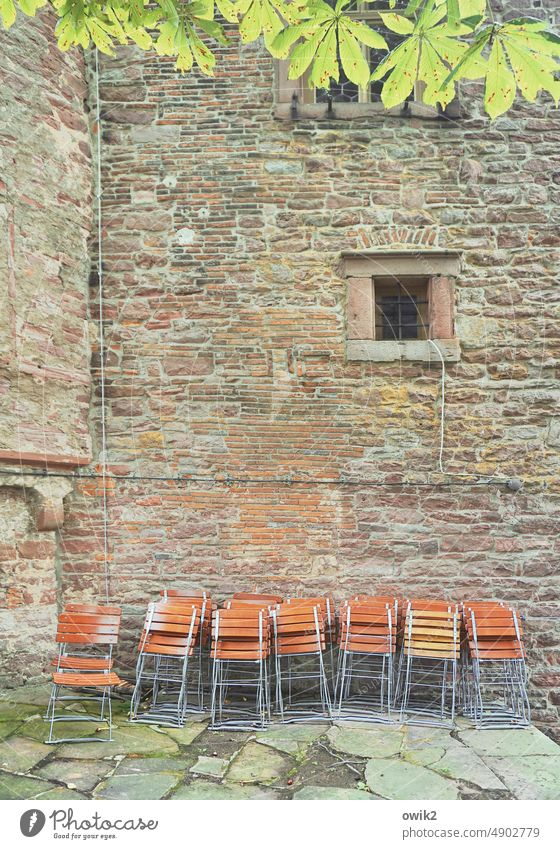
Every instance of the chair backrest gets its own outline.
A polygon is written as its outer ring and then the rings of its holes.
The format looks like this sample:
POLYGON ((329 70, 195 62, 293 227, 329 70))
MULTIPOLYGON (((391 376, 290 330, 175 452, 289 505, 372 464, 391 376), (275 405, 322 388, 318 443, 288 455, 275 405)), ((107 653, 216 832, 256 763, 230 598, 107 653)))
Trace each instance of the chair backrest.
POLYGON ((182 598, 193 599, 210 598, 210 594, 203 589, 197 588, 198 589, 182 588, 164 588, 159 591, 160 596, 164 598, 182 598))
POLYGON ((115 645, 118 641, 121 618, 121 612, 119 608, 115 608, 119 613, 101 614, 79 611, 72 611, 64 610, 58 617, 56 641, 61 644, 84 645, 115 645))
POLYGON ((192 651, 199 633, 201 619, 200 610, 196 605, 188 606, 183 604, 175 605, 168 601, 157 603, 151 603, 148 607, 139 645, 139 653, 144 654, 153 654, 170 655, 183 657, 192 651))
POLYGON ((476 604, 470 607, 464 608, 463 618, 470 655, 480 660, 511 660, 525 658, 525 652, 522 637, 524 632, 517 613, 514 609, 502 605, 482 606, 476 604))
POLYGON ((276 654, 290 654, 313 653, 325 650, 326 646, 325 632, 326 616, 319 605, 310 604, 305 600, 299 599, 279 606, 272 611, 273 628, 276 654))
POLYGON ((223 609, 253 609, 262 611, 267 614, 276 604, 268 601, 253 599, 243 599, 234 598, 223 601, 223 609))
POLYGON ((460 624, 459 617, 454 605, 447 603, 430 602, 427 606, 423 601, 418 608, 412 601, 407 607, 404 627, 403 648, 405 655, 443 660, 448 659, 456 660, 459 656, 460 644, 460 624))
POLYGON ((363 653, 394 653, 396 646, 396 633, 395 610, 389 603, 358 600, 341 606, 339 615, 340 621, 340 628, 339 643, 342 650, 363 653))
POLYGON ((115 616, 121 617, 122 613, 121 607, 104 605, 98 605, 87 603, 69 603, 65 605, 63 612, 74 613, 87 613, 100 615, 115 616))
POLYGON ((239 592, 235 592, 232 597, 235 600, 242 600, 260 602, 265 602, 269 604, 277 604, 282 602, 283 600, 282 596, 271 594, 257 593, 239 592))
POLYGON ((217 660, 260 661, 268 656, 270 649, 270 627, 268 613, 264 612, 253 605, 247 605, 238 607, 217 610, 213 613, 212 626, 212 634, 211 657, 217 660))

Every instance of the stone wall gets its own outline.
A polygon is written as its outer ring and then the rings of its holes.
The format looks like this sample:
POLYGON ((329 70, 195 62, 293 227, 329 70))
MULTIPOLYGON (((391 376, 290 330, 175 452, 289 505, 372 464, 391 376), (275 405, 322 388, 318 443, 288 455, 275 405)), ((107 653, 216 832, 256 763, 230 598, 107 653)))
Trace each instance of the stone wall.
POLYGON ((91 460, 91 442, 89 432, 90 376, 87 299, 89 267, 88 242, 92 217, 90 133, 84 106, 86 88, 84 58, 78 51, 61 54, 53 39, 54 15, 48 12, 33 20, 23 16, 8 33, 0 32, 0 224, 2 244, 0 251, 0 626, 2 654, 0 685, 17 683, 45 672, 52 652, 57 608, 57 552, 56 529, 62 521, 63 499, 72 486, 60 478, 45 479, 39 472, 46 468, 60 473, 91 460))
MULTIPOLYGON (((114 480, 109 494, 112 597, 126 606, 126 627, 121 659, 128 669, 146 601, 164 584, 202 584, 222 598, 234 589, 273 589, 288 593, 333 591, 338 598, 353 590, 505 599, 517 603, 526 617, 536 719, 554 725, 559 701, 557 543, 559 468, 558 306, 560 122, 550 102, 523 106, 491 125, 463 90, 463 118, 451 122, 376 116, 361 120, 280 121, 274 117, 274 65, 259 47, 240 48, 235 41, 221 56, 215 79, 175 73, 173 62, 127 50, 102 65, 103 130, 103 205, 107 331, 108 457, 115 476, 138 476, 135 481, 114 480), (441 373, 439 364, 351 362, 345 357, 345 281, 340 272, 341 251, 371 249, 420 251, 438 248, 462 252, 462 273, 456 288, 456 326, 462 349, 460 362, 447 367, 444 469, 460 477, 438 475, 441 373), (526 484, 520 494, 462 473, 522 478, 526 484), (341 477, 368 481, 361 486, 342 482, 341 477)), ((65 598, 101 595, 104 582, 98 485, 75 490, 63 538, 62 569, 65 598)))
MULTIPOLYGON (((125 606, 125 630, 119 658, 122 671, 131 673, 134 647, 146 602, 162 585, 203 584, 220 598, 236 589, 277 589, 285 593, 372 591, 506 599, 516 603, 526 616, 536 720, 557 728, 559 703, 557 542, 559 479, 558 305, 560 122, 550 103, 523 105, 491 126, 464 89, 462 118, 451 122, 379 116, 356 120, 280 121, 274 117, 274 64, 257 45, 241 49, 235 40, 223 53, 215 79, 176 74, 172 61, 126 49, 102 63, 103 149, 103 222, 105 286, 110 561, 104 565, 101 480, 81 480, 66 498, 66 517, 57 552, 61 599, 103 599, 107 567, 111 599, 125 606), (462 272, 456 286, 456 323, 462 358, 447 367, 444 465, 446 476, 438 471, 441 371, 438 363, 366 363, 346 360, 345 289, 340 252, 372 250, 454 250, 462 253, 462 272), (463 474, 523 478, 521 493, 463 474)), ((65 451, 88 452, 86 428, 66 418, 59 429, 70 434, 65 451)), ((81 382, 61 414, 83 421, 87 404, 81 382)), ((99 436, 99 388, 90 413, 99 436)), ((51 58, 70 64, 80 77, 76 57, 51 58)), ((93 359, 94 379, 99 380, 99 359, 93 359)), ((58 404, 55 381, 48 402, 58 404)), ((83 258, 81 240, 71 255, 83 258)))
POLYGON ((52 35, 55 19, 52 13, 42 13, 36 20, 23 17, 1 38, 0 73, 2 77, 0 146, 0 218, 3 244, 0 253, 0 458, 10 453, 87 456, 91 454, 88 419, 90 389, 88 327, 87 322, 88 238, 91 227, 91 161, 88 126, 84 109, 86 86, 83 57, 79 51, 60 53, 52 35))

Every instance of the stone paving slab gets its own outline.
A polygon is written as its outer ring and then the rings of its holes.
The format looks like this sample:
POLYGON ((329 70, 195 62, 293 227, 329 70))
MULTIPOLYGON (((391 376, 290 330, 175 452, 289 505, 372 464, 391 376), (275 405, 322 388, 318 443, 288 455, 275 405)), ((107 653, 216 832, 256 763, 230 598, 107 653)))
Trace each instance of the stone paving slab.
MULTIPOLYGON (((41 719, 49 688, 23 688, 0 700, 0 799, 186 799, 292 800, 460 799, 560 799, 560 747, 536 729, 475 730, 466 718, 459 717, 455 731, 433 727, 384 725, 338 720, 332 723, 274 724, 265 732, 207 731, 207 716, 192 716, 181 730, 126 722, 127 703, 119 702, 115 712, 114 743, 76 743, 45 746, 47 724, 41 719)), ((95 723, 69 723, 72 733, 94 733, 95 723)))
POLYGON ((394 800, 425 799, 436 800, 459 799, 459 791, 456 783, 443 777, 435 772, 399 759, 379 759, 375 758, 368 761, 365 772, 366 781, 371 792, 385 799, 394 800))
POLYGON ((170 798, 185 800, 265 800, 278 799, 279 795, 272 791, 253 786, 240 786, 228 783, 219 784, 208 781, 199 780, 181 788, 173 793, 170 798))
POLYGON ((346 754, 364 757, 389 757, 398 753, 401 749, 403 741, 404 733, 401 729, 388 726, 377 726, 366 723, 348 722, 343 724, 338 723, 328 730, 327 736, 333 748, 346 754))
POLYGON ((114 741, 101 743, 75 743, 63 744, 58 755, 63 758, 94 759, 102 758, 106 756, 113 757, 121 754, 158 755, 179 753, 179 748, 176 742, 165 733, 158 732, 145 725, 131 725, 120 726, 114 730, 114 741))
POLYGON ((190 761, 181 757, 174 758, 170 757, 165 758, 155 757, 128 757, 123 759, 115 770, 115 775, 131 775, 151 773, 185 773, 190 765, 190 761))
POLYGON ((96 762, 84 761, 67 761, 55 759, 35 770, 35 774, 44 778, 62 782, 71 790, 87 791, 92 790, 114 767, 113 763, 105 761, 96 762))
POLYGON ((14 705, 18 704, 27 705, 34 705, 47 706, 52 688, 50 682, 45 682, 38 684, 31 684, 12 689, 0 691, 0 702, 6 703, 14 705))
POLYGON ((178 776, 168 773, 144 773, 136 775, 123 775, 113 776, 99 784, 94 791, 94 798, 102 799, 123 800, 159 800, 169 792, 179 781, 178 776))
POLYGON ((312 724, 288 725, 277 724, 272 726, 267 730, 256 735, 256 740, 263 745, 269 746, 285 753, 297 755, 305 752, 309 745, 326 732, 325 725, 312 724))
POLYGON ((267 747, 255 742, 249 742, 241 751, 234 760, 227 774, 228 781, 241 784, 253 783, 264 784, 272 784, 286 775, 290 768, 290 762, 283 756, 267 747))
POLYGON ((495 758, 487 755, 486 760, 489 767, 495 771, 502 779, 515 798, 520 799, 543 799, 547 800, 560 799, 560 755, 547 756, 543 755, 528 755, 515 758, 495 758))
POLYGON ((374 801, 375 797, 370 793, 364 791, 345 788, 333 787, 307 786, 294 793, 293 800, 369 800, 374 801))
POLYGON ((229 761, 218 757, 213 757, 199 756, 196 763, 191 767, 189 771, 194 774, 201 775, 205 775, 217 777, 222 777, 225 773, 229 765, 229 761))
POLYGON ((30 776, 9 775, 9 776, 0 773, 0 800, 28 799, 35 799, 40 797, 48 791, 64 792, 53 784, 30 776))
POLYGON ((486 755, 494 757, 514 757, 530 755, 560 755, 560 748, 556 743, 534 727, 520 729, 482 730, 471 729, 460 732, 458 736, 461 741, 483 757, 486 755))
POLYGON ((12 736, 3 741, 0 745, 0 768, 13 772, 26 772, 38 763, 43 760, 52 753, 52 748, 46 745, 24 737, 12 736))

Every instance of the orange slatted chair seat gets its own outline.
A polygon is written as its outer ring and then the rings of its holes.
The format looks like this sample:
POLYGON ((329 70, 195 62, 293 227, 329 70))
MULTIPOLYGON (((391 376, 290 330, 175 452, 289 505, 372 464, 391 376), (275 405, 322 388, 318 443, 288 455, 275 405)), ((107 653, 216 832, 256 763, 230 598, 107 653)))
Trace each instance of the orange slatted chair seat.
POLYGON ((125 683, 116 673, 112 672, 105 673, 101 672, 53 672, 52 677, 55 684, 83 687, 96 687, 117 686, 125 683))

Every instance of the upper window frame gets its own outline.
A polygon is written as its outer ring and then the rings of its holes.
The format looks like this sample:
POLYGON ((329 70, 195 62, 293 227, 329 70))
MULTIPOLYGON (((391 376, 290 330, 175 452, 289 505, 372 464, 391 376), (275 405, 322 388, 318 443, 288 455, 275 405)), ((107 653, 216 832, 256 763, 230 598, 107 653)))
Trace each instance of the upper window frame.
MULTIPOLYGON (((368 87, 360 87, 358 102, 316 102, 316 89, 309 86, 309 70, 297 80, 288 80, 289 59, 275 61, 275 118, 296 120, 312 118, 316 119, 329 118, 346 120, 354 118, 373 116, 391 116, 404 118, 443 119, 456 119, 461 117, 461 109, 457 98, 448 105, 444 111, 423 103, 421 97, 425 84, 419 80, 415 84, 413 98, 400 105, 387 109, 382 102, 370 100, 368 87)), ((381 12, 392 12, 387 3, 387 8, 370 9, 370 4, 359 2, 357 10, 347 12, 348 16, 370 24, 381 23, 381 12)), ((364 47, 364 52, 368 51, 368 47, 364 47)))

